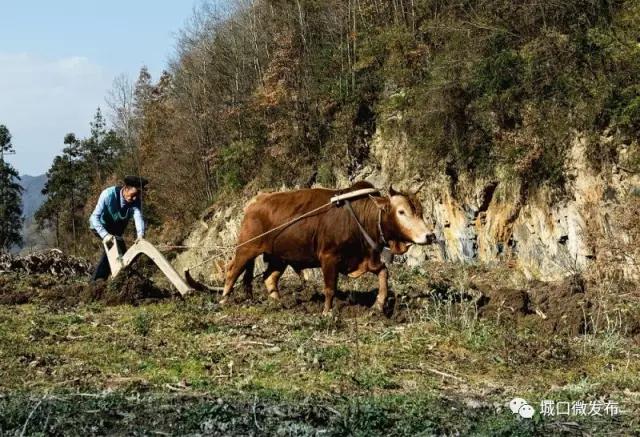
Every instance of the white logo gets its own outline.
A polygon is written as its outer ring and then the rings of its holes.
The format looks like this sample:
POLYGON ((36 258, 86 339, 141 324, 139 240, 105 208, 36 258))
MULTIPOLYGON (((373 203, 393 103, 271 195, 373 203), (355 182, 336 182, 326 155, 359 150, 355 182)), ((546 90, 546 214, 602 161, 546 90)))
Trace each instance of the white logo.
POLYGON ((535 409, 530 405, 528 403, 525 399, 521 398, 515 398, 510 401, 509 406, 510 410, 515 414, 519 414, 523 418, 529 419, 533 417, 535 413, 535 409))

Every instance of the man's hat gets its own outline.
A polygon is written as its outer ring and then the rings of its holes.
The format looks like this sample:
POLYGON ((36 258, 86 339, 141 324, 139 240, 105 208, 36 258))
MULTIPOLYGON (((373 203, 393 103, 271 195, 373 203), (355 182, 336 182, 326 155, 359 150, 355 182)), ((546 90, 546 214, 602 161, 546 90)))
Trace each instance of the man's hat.
POLYGON ((148 183, 147 179, 140 176, 136 176, 128 175, 124 177, 124 182, 126 186, 134 187, 140 189, 144 188, 148 183))

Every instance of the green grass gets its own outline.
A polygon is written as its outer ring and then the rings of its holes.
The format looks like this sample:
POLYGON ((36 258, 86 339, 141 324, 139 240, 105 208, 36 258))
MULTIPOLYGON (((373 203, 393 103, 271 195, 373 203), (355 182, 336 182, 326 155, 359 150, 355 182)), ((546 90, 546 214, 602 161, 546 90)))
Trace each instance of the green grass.
POLYGON ((261 429, 245 417, 257 402, 256 419, 262 430, 306 434, 325 428, 331 434, 389 434, 394 435, 455 433, 489 435, 518 435, 564 432, 558 421, 537 419, 528 422, 513 416, 504 406, 513 396, 523 397, 536 405, 544 398, 558 401, 608 399, 619 402, 625 414, 618 418, 570 417, 581 430, 592 433, 633 432, 637 426, 633 418, 639 411, 640 349, 633 339, 607 332, 577 337, 545 334, 528 325, 502 324, 479 318, 468 301, 410 308, 406 322, 399 322, 371 314, 367 309, 347 303, 331 318, 299 305, 285 308, 254 301, 218 308, 213 296, 197 295, 182 301, 169 300, 138 306, 105 306, 95 303, 66 308, 30 304, 14 306, 0 305, 0 385, 1 431, 11 433, 21 428, 38 402, 43 401, 28 421, 29 432, 55 432, 68 426, 80 432, 96 425, 96 433, 108 433, 118 423, 126 427, 174 433, 200 432, 207 427, 229 426, 230 432, 244 433, 261 429), (281 406, 292 414, 288 419, 267 412, 281 406))

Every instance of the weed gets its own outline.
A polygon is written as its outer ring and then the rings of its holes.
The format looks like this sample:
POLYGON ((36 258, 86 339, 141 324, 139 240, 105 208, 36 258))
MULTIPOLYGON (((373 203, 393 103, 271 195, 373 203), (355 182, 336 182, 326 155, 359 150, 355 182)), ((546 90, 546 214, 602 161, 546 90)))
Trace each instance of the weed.
POLYGON ((136 314, 134 318, 133 324, 134 332, 138 335, 145 337, 148 335, 151 329, 153 321, 153 316, 148 313, 143 311, 136 314))

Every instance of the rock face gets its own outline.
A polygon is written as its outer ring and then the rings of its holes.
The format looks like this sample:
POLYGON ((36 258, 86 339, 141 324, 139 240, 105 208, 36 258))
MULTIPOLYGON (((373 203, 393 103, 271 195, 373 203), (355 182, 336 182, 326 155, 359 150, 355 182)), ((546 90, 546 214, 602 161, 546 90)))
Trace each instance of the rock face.
MULTIPOLYGON (((526 197, 519 182, 505 179, 468 181, 462 175, 454 182, 451 175, 437 174, 427 181, 420 180, 411 168, 411 149, 406 138, 384 139, 378 134, 372 140, 369 161, 351 180, 366 179, 382 189, 393 183, 395 188, 410 190, 421 186, 418 194, 424 206, 425 218, 433 223, 439 244, 426 247, 411 247, 407 257, 407 265, 419 268, 426 259, 463 262, 506 263, 532 279, 555 280, 586 271, 598 261, 615 261, 624 275, 638 279, 637 254, 616 255, 616 248, 633 245, 635 236, 625 228, 625 209, 630 199, 637 203, 640 190, 640 178, 614 166, 609 173, 594 174, 584 159, 585 140, 577 136, 571 146, 566 173, 570 182, 564 195, 558 196, 547 190, 541 189, 526 197)), ((225 263, 230 259, 242 216, 242 207, 252 196, 248 195, 229 206, 219 207, 214 205, 196 226, 185 244, 206 246, 177 256, 178 269, 189 268, 202 279, 212 282, 221 281, 225 263)), ((351 181, 343 175, 337 174, 338 187, 350 186, 351 181)))
MULTIPOLYGON (((433 221, 439 242, 435 247, 414 247, 410 250, 408 264, 418 266, 428 257, 446 261, 477 262, 506 262, 523 272, 528 278, 544 280, 557 280, 589 269, 600 256, 610 261, 613 247, 622 247, 631 243, 634 236, 625 230, 623 209, 630 199, 636 201, 640 178, 614 166, 610 174, 594 174, 585 161, 585 139, 577 137, 571 146, 566 175, 570 182, 566 193, 560 197, 542 189, 527 197, 523 196, 520 184, 509 180, 459 180, 453 185, 450 175, 436 175, 424 184, 419 193, 424 206, 426 218, 433 221)), ((411 173, 407 163, 410 150, 405 139, 400 138, 392 148, 380 138, 376 138, 371 149, 377 166, 370 165, 358 175, 371 181, 382 187, 393 183, 404 189, 410 189, 421 182, 411 173)), ((618 259, 622 271, 627 276, 637 278, 637 259, 618 259)))
POLYGON ((225 266, 230 260, 233 254, 233 247, 236 243, 238 233, 243 214, 243 207, 250 197, 242 197, 230 205, 212 205, 195 225, 189 236, 184 242, 185 246, 192 246, 194 247, 178 255, 175 260, 174 266, 179 273, 188 270, 193 277, 209 283, 216 283, 222 281, 225 266))

